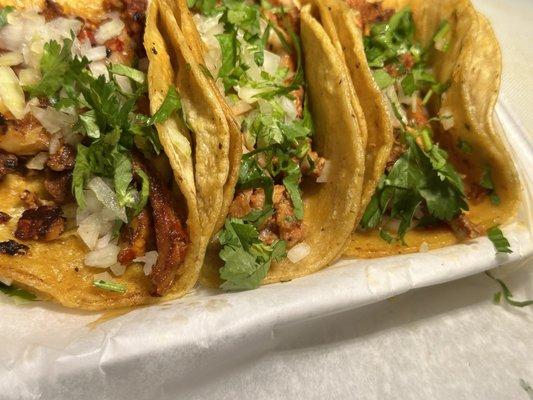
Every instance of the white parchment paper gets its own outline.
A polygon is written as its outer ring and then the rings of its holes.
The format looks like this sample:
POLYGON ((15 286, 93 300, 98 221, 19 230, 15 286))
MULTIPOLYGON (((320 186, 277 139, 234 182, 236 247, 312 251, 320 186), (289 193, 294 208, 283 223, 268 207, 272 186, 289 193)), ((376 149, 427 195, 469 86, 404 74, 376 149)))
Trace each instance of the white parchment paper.
MULTIPOLYGON (((348 398, 457 399, 527 399, 527 393, 517 384, 521 377, 533 383, 531 334, 520 330, 526 320, 533 322, 532 314, 526 310, 509 309, 496 315, 480 305, 497 289, 478 276, 395 297, 412 289, 454 280, 503 264, 511 271, 533 261, 528 257, 533 251, 532 219, 533 181, 533 142, 513 117, 507 101, 501 101, 497 110, 524 182, 524 205, 518 220, 504 230, 515 252, 510 256, 495 256, 492 244, 486 239, 428 253, 368 261, 342 261, 332 268, 299 280, 260 288, 256 291, 228 294, 201 289, 184 299, 159 306, 141 308, 106 322, 93 324, 102 314, 74 312, 46 302, 17 306, 8 298, 0 295, 0 399, 96 399, 257 398, 312 398, 337 397, 348 398), (321 354, 322 364, 312 364, 308 349, 321 354), (355 332, 361 344, 356 352, 348 344, 355 332), (343 320, 347 323, 338 332, 328 329, 343 320), (458 359, 445 357, 450 352, 458 355, 458 359), (476 329, 468 324, 475 319, 476 329), (397 309, 411 311, 396 314, 397 309), (423 324, 426 318, 434 323, 423 324)), ((525 16, 529 1, 495 1, 486 2, 487 11, 507 12, 511 4, 519 4, 525 16)), ((512 274, 511 285, 530 278, 527 274, 512 274)), ((532 281, 516 297, 533 294, 532 281)), ((524 78, 524 68, 516 68, 517 73, 524 78)), ((527 66, 532 60, 520 59, 527 66)))
POLYGON ((413 289, 457 279, 503 264, 524 259, 533 252, 531 226, 533 167, 533 153, 530 140, 513 122, 503 108, 499 107, 498 114, 510 141, 524 184, 524 206, 517 221, 504 229, 515 253, 508 255, 496 255, 490 241, 484 238, 468 243, 424 253, 373 260, 345 260, 322 272, 290 282, 262 287, 257 290, 237 293, 224 293, 202 289, 183 299, 166 304, 138 309, 103 323, 92 324, 101 314, 73 312, 46 302, 19 306, 2 296, 0 340, 0 399, 48 398, 53 399, 92 399, 97 392, 99 398, 153 398, 154 394, 164 398, 181 384, 186 385, 223 373, 225 367, 236 361, 252 357, 271 343, 269 339, 277 327, 309 320, 317 317, 349 310, 382 300, 413 289))

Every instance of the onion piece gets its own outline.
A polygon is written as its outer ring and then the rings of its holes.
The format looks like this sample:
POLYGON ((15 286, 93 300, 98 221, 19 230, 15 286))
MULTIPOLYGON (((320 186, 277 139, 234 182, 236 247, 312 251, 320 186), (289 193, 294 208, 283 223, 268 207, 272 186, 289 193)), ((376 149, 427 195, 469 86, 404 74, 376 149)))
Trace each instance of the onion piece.
POLYGON ((420 246, 419 248, 419 252, 424 253, 428 252, 430 250, 429 245, 428 243, 424 241, 420 246))
POLYGON ((22 119, 26 113, 26 103, 24 94, 18 78, 14 72, 10 67, 0 67, 0 86, 2 89, 0 92, 0 98, 9 111, 11 112, 16 119, 22 119))
POLYGON ((91 48, 87 50, 83 50, 81 55, 86 57, 89 61, 99 61, 105 59, 107 55, 107 48, 104 46, 96 46, 98 47, 91 48))
POLYGON ((263 68, 267 73, 274 76, 279 68, 281 59, 279 55, 273 53, 266 50, 264 52, 264 57, 263 68))
POLYGON ((61 140, 62 136, 60 133, 56 133, 51 137, 49 147, 49 153, 52 154, 56 154, 59 150, 61 146, 61 140))
POLYGON ((119 276, 123 275, 126 269, 126 265, 123 265, 119 263, 117 263, 110 267, 110 269, 115 276, 119 276))
POLYGON ((46 152, 40 152, 32 158, 26 163, 26 167, 29 169, 36 170, 43 170, 47 161, 49 157, 48 153, 46 152))
POLYGON ((157 262, 158 256, 158 252, 156 251, 148 251, 150 252, 146 252, 144 256, 140 257, 137 258, 133 260, 134 262, 143 263, 144 263, 143 272, 144 270, 145 275, 150 275, 152 272, 153 267, 157 262))
POLYGON ((91 251, 96 248, 98 241, 100 229, 100 220, 98 214, 92 214, 83 220, 79 224, 77 231, 78 235, 91 251))
POLYGON ((439 112, 439 116, 441 120, 441 124, 444 130, 449 130, 454 127, 455 123, 453 113, 451 109, 447 107, 442 107, 439 112))
POLYGON ((19 72, 19 80, 21 85, 24 86, 31 86, 37 84, 41 80, 41 76, 39 72, 35 69, 31 68, 27 68, 25 69, 21 69, 19 72))
POLYGON ((112 276, 106 271, 104 272, 93 275, 93 281, 100 281, 100 280, 108 282, 113 280, 112 276))
POLYGON ((99 177, 95 177, 88 183, 87 187, 93 191, 99 201, 108 209, 113 213, 115 217, 121 220, 126 223, 128 222, 126 214, 125 208, 119 206, 116 194, 111 188, 103 179, 99 177))
POLYGON ((304 242, 298 244, 292 248, 287 252, 287 257, 292 263, 296 263, 300 261, 306 257, 310 254, 311 249, 310 245, 304 242))
POLYGON ((91 72, 94 77, 104 76, 108 81, 109 77, 109 74, 106 63, 103 61, 96 61, 98 62, 93 62, 88 65, 89 68, 91 72))
POLYGON ((107 268, 118 262, 117 259, 120 249, 117 245, 109 244, 109 245, 100 249, 96 249, 88 253, 85 258, 84 263, 87 266, 101 268, 107 268))
POLYGON ((317 178, 316 182, 319 183, 324 183, 328 182, 330 176, 331 170, 331 162, 330 160, 326 160, 322 171, 319 177, 317 178))
POLYGON ((103 44, 109 40, 113 38, 118 36, 122 31, 124 29, 125 25, 123 21, 117 18, 113 18, 99 26, 99 27, 95 33, 94 38, 98 44, 103 44))
POLYGON ((14 51, 16 52, 8 52, 0 55, 0 66, 15 66, 20 64, 24 62, 24 59, 22 53, 18 52, 14 51))
POLYGON ((59 111, 54 108, 49 106, 45 109, 39 107, 32 106, 30 109, 33 115, 41 124, 48 132, 53 134, 59 132, 61 129, 69 127, 75 124, 76 120, 76 117, 59 111))

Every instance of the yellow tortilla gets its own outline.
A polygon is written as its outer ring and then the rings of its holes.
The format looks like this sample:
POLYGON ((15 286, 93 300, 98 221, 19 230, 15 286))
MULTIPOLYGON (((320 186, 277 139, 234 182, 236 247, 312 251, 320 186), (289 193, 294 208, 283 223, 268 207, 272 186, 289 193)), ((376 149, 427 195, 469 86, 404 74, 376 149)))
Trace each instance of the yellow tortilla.
MULTIPOLYGON (((501 139, 501 133, 494 130, 493 113, 499 90, 501 71, 501 55, 497 40, 487 20, 476 12, 469 0, 443 0, 437 4, 421 0, 384 0, 383 7, 398 10, 410 5, 417 30, 417 39, 423 44, 429 44, 441 21, 445 19, 449 21, 453 34, 449 50, 445 53, 433 52, 430 64, 440 82, 452 81, 442 104, 436 102, 430 105, 431 115, 436 115, 442 106, 450 107, 454 116, 454 127, 447 131, 440 128, 435 130, 436 140, 447 152, 458 171, 474 182, 480 182, 485 166, 490 166, 496 191, 501 200, 501 205, 493 205, 487 195, 482 202, 475 204, 469 203, 470 210, 467 214, 471 221, 485 229, 508 222, 516 214, 521 195, 521 188, 515 167, 501 139), (461 153, 456 146, 460 139, 469 142, 475 150, 470 154, 461 153)), ((448 227, 438 229, 409 231, 405 238, 408 246, 390 245, 381 239, 376 231, 362 233, 358 232, 353 235, 345 251, 347 257, 371 258, 418 251, 422 245, 433 249, 457 243, 461 241, 448 227)), ((345 52, 348 67, 353 69, 362 64, 366 66, 366 59, 361 41, 361 34, 352 32, 350 40, 359 41, 359 50, 351 54, 345 52)))
MULTIPOLYGON (((215 225, 214 232, 218 232, 223 227, 225 219, 234 196, 235 188, 238 178, 242 153, 242 135, 238 124, 235 119, 229 106, 226 102, 223 95, 219 90, 213 78, 209 75, 205 77, 212 91, 216 96, 220 105, 224 111, 229 131, 229 169, 227 181, 224 186, 222 204, 218 219, 215 225)), ((183 38, 185 41, 182 46, 188 47, 201 70, 207 71, 204 60, 205 49, 188 8, 186 0, 163 0, 172 11, 177 24, 183 33, 183 38)))
POLYGON ((354 10, 350 9, 343 0, 317 0, 317 5, 320 11, 322 25, 332 40, 336 45, 336 49, 347 64, 349 72, 356 94, 356 99, 360 104, 361 112, 356 113, 358 118, 365 121, 366 134, 367 138, 365 149, 365 172, 359 221, 374 193, 378 182, 384 171, 393 143, 393 129, 386 101, 381 95, 381 91, 373 79, 371 70, 366 62, 359 61, 358 54, 364 53, 363 34, 357 26, 357 16, 354 10))
MULTIPOLYGON (((14 256, 0 254, 0 277, 12 280, 14 285, 38 293, 41 298, 53 300, 65 306, 89 310, 99 310, 152 303, 177 298, 186 294, 196 283, 205 250, 206 240, 202 238, 196 195, 196 190, 189 134, 183 121, 178 117, 172 118, 157 126, 160 141, 172 168, 176 182, 184 202, 183 208, 187 216, 187 228, 190 239, 185 260, 179 267, 172 288, 163 298, 152 297, 150 293, 152 288, 150 279, 146 277, 141 266, 135 264, 129 265, 123 276, 113 278, 117 283, 124 284, 127 289, 125 295, 95 288, 93 284, 93 276, 104 270, 87 267, 82 263, 89 250, 74 231, 63 234, 60 239, 49 242, 26 242, 30 249, 26 255, 14 256)), ((156 2, 152 2, 147 13, 147 24, 145 38, 145 45, 150 61, 148 76, 149 92, 151 112, 156 112, 164 99, 170 86, 174 84, 175 76, 170 60, 168 48, 160 32, 157 19, 158 11, 156 2)), ((18 220, 24 209, 19 195, 25 190, 33 191, 40 197, 45 197, 43 182, 36 178, 23 177, 11 174, 4 177, 0 182, 0 209, 13 217, 9 223, 0 226, 0 241, 11 240, 18 220)))
MULTIPOLYGON (((315 149, 331 163, 330 178, 327 183, 318 183, 303 187, 305 240, 311 249, 310 254, 296 264, 286 260, 280 263, 273 263, 266 277, 261 283, 266 284, 289 280, 310 274, 326 267, 339 258, 359 213, 364 167, 363 145, 360 125, 350 98, 352 94, 350 81, 346 68, 327 35, 320 24, 312 14, 310 6, 305 6, 301 13, 301 38, 305 61, 305 72, 311 112, 316 132, 313 137, 315 149)), ((208 251, 200 279, 203 284, 210 287, 218 287, 221 283, 218 271, 222 265, 218 255, 220 247, 213 243, 208 251)))

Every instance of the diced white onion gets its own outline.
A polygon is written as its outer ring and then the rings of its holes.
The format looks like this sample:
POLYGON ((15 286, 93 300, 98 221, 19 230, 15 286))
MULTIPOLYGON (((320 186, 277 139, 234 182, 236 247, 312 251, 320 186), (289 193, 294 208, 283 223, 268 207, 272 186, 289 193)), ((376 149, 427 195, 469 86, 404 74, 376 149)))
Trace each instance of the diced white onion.
POLYGON ((126 269, 126 266, 119 263, 117 263, 110 267, 110 269, 115 276, 119 276, 123 275, 126 269))
POLYGON ((0 90, 0 98, 9 111, 12 113, 15 118, 20 119, 24 118, 26 105, 24 93, 17 77, 13 70, 9 67, 0 67, 0 86, 3 90, 0 90))
POLYGON ((76 121, 76 117, 59 111, 54 108, 49 106, 45 109, 38 107, 32 106, 30 108, 31 112, 35 117, 42 125, 48 132, 53 134, 58 132, 62 129, 74 125, 76 121))
POLYGON ((278 55, 273 53, 266 50, 264 52, 264 59, 263 68, 267 73, 271 75, 275 75, 279 67, 281 59, 278 55))
POLYGON ((61 142, 62 134, 60 133, 57 133, 53 134, 50 140, 49 149, 49 153, 52 154, 56 154, 59 150, 61 146, 61 142))
POLYGON ((241 100, 238 101, 238 102, 231 106, 231 108, 235 116, 239 116, 248 113, 251 109, 252 111, 252 106, 249 104, 241 100))
POLYGON ((125 76, 116 75, 115 78, 116 81, 119 86, 125 93, 129 93, 129 94, 133 93, 133 89, 129 78, 125 76))
POLYGON ((297 118, 297 112, 295 102, 287 97, 284 96, 280 98, 280 105, 284 111, 286 115, 285 116, 286 121, 291 121, 297 118))
POLYGON ((111 231, 107 231, 103 237, 99 238, 97 242, 95 247, 96 249, 100 249, 105 247, 108 246, 111 241, 112 236, 112 232, 111 231))
POLYGON ((100 229, 100 224, 99 219, 97 214, 92 214, 81 222, 78 227, 77 232, 79 236, 87 246, 89 249, 94 250, 98 242, 99 233, 100 229))
POLYGON ((424 242, 420 245, 419 252, 424 253, 428 252, 429 250, 429 244, 426 242, 424 242))
POLYGON ((81 55, 86 57, 89 61, 99 61, 105 59, 107 55, 107 48, 104 46, 97 46, 97 47, 86 49, 88 50, 82 50, 81 55))
POLYGON ((24 57, 23 59, 22 53, 16 51, 14 52, 8 52, 0 55, 0 66, 15 66, 20 64, 24 62, 24 57))
POLYGON ((444 130, 449 130, 454 127, 455 123, 453 113, 451 109, 447 107, 442 107, 440 111, 439 112, 439 116, 441 119, 441 124, 444 130))
POLYGON ((310 245, 304 242, 298 244, 292 248, 287 252, 287 257, 292 263, 296 263, 300 261, 306 257, 310 254, 311 249, 310 245))
POLYGON ((92 267, 107 268, 111 266, 117 262, 117 257, 121 249, 116 245, 110 243, 109 245, 100 249, 96 249, 92 251, 87 254, 84 261, 85 265, 92 267))
POLYGON ((43 170, 48 159, 48 153, 46 152, 40 152, 32 158, 26 163, 26 167, 29 169, 36 170, 43 170))
POLYGON ((157 262, 158 256, 158 252, 156 251, 148 251, 150 252, 146 252, 144 256, 140 257, 137 258, 133 260, 135 262, 144 263, 143 272, 144 270, 145 275, 150 275, 152 272, 153 267, 157 262))
POLYGON ((93 191, 99 201, 108 209, 113 213, 115 217, 127 223, 127 218, 125 208, 119 206, 116 194, 111 188, 103 179, 99 177, 95 177, 88 183, 87 187, 93 191))
POLYGON ((264 92, 269 89, 261 88, 254 88, 243 86, 245 87, 236 86, 235 89, 237 92, 238 97, 245 102, 249 104, 257 103, 258 99, 256 96, 264 92))
POLYGON ((21 69, 19 72, 19 81, 22 86, 29 86, 37 84, 41 79, 41 75, 40 74, 36 69, 30 68, 24 68, 26 69, 21 69))
POLYGON ((331 170, 331 162, 330 160, 326 160, 322 171, 319 177, 317 178, 316 182, 319 183, 324 183, 328 182, 330 176, 331 170))
POLYGON ((109 73, 108 72, 106 63, 102 61, 96 61, 98 62, 93 62, 88 65, 89 68, 91 72, 94 77, 104 76, 108 81, 109 77, 109 73))
POLYGON ((117 18, 115 18, 102 24, 97 30, 94 35, 95 39, 98 44, 103 44, 109 40, 117 36, 121 33, 125 26, 124 22, 117 18))
POLYGON ((112 281, 113 278, 112 277, 107 271, 93 275, 93 281, 100 281, 100 280, 108 282, 112 281))

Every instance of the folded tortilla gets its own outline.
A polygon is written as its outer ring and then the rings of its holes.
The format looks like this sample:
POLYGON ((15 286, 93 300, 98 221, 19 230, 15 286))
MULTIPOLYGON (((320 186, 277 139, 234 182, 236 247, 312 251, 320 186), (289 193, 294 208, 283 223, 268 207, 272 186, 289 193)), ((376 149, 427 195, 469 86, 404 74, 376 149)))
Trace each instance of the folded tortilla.
MULTIPOLYGON (((308 94, 309 106, 316 132, 313 137, 313 148, 330 162, 329 178, 326 183, 304 185, 303 190, 304 209, 305 243, 310 249, 306 257, 294 263, 286 259, 280 262, 273 262, 262 284, 291 280, 317 271, 329 265, 339 257, 358 216, 365 166, 363 153, 366 131, 364 120, 356 118, 360 110, 347 70, 341 59, 335 51, 334 46, 314 16, 310 7, 303 7, 300 16, 300 35, 305 61, 306 90, 308 94)), ((187 2, 183 0, 167 0, 168 10, 172 10, 174 17, 185 37, 179 46, 192 52, 204 70, 207 51, 187 6, 187 2)), ((224 265, 219 256, 221 248, 216 234, 208 250, 200 278, 201 283, 210 287, 219 287, 222 282, 218 271, 224 265)), ((232 170, 234 175, 238 175, 242 149, 240 145, 231 147, 232 170)), ((235 190, 236 176, 233 177, 229 200, 220 215, 222 224, 228 217, 228 212, 235 190)), ((235 121, 236 117, 224 97, 222 92, 218 97, 229 121, 235 121)), ((209 77, 211 87, 217 88, 214 77, 209 77)), ((234 141, 241 143, 241 133, 237 130, 239 138, 234 141)))
MULTIPOLYGON (((497 40, 486 18, 479 14, 468 0, 447 0, 436 3, 419 0, 385 1, 381 3, 384 9, 391 9, 397 12, 407 7, 411 9, 416 30, 415 38, 426 48, 431 45, 442 21, 448 21, 450 29, 450 45, 447 51, 431 51, 428 65, 439 82, 449 82, 449 86, 442 98, 428 102, 429 117, 439 117, 440 110, 446 110, 453 118, 452 127, 446 130, 438 123, 433 124, 435 142, 448 153, 450 163, 467 182, 479 184, 488 170, 499 201, 493 201, 486 194, 481 201, 468 198, 468 210, 464 214, 476 226, 482 234, 491 228, 509 222, 516 213, 521 198, 521 188, 515 167, 498 131, 494 125, 494 108, 499 91, 501 72, 501 54, 497 40), (461 143, 467 143, 474 150, 465 152, 459 148, 461 143)), ((386 95, 379 90, 365 54, 364 34, 359 13, 340 0, 317 0, 327 34, 339 41, 339 50, 343 55, 363 107, 369 135, 368 142, 377 144, 373 150, 370 145, 367 149, 375 163, 373 172, 367 169, 366 191, 365 208, 378 185, 378 180, 384 172, 393 141, 393 110, 388 108, 386 95)), ((427 228, 415 228, 407 232, 404 243, 388 243, 380 237, 378 230, 358 231, 354 233, 345 251, 347 257, 371 258, 437 248, 460 242, 465 239, 446 224, 441 223, 427 228)))
MULTIPOLYGON (((209 238, 212 234, 219 212, 207 214, 205 208, 216 209, 221 207, 224 185, 228 178, 229 155, 229 131, 225 115, 220 111, 216 114, 220 106, 197 68, 183 68, 183 54, 176 52, 168 33, 175 28, 164 21, 157 1, 152 1, 147 11, 144 44, 149 60, 147 79, 151 113, 155 114, 163 103, 170 87, 176 88, 183 106, 183 116, 176 113, 164 121, 156 124, 159 139, 175 180, 174 197, 179 202, 172 205, 183 217, 189 239, 185 257, 180 265, 169 266, 176 270, 172 285, 162 297, 154 297, 150 277, 146 275, 141 264, 135 263, 129 265, 122 276, 113 277, 114 282, 126 288, 125 294, 104 290, 93 285, 93 277, 104 270, 85 266, 84 260, 89 250, 73 229, 62 234, 58 239, 46 242, 36 241, 21 242, 29 248, 26 254, 14 255, 0 254, 0 276, 2 280, 37 294, 42 299, 48 299, 69 307, 91 310, 99 310, 152 303, 181 297, 190 291, 197 280, 209 238)), ((46 199, 42 177, 8 173, 0 182, 0 209, 13 217, 7 224, 0 224, 0 241, 12 240, 18 219, 24 210, 19 196, 22 191, 29 190, 46 199)), ((65 0, 57 2, 65 14, 76 16, 96 22, 106 17, 101 2, 85 2, 65 0)), ((23 10, 42 10, 45 4, 41 1, 2 1, 1 6, 13 6, 23 10)))

